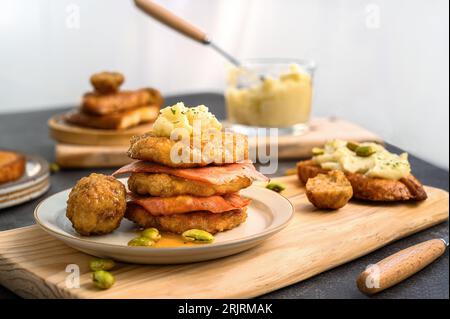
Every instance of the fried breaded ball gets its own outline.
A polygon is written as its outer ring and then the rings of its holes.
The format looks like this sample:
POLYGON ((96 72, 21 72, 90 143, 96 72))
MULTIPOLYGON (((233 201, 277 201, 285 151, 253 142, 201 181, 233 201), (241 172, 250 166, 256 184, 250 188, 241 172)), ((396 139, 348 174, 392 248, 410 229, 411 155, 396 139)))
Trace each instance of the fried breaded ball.
POLYGON ((205 197, 208 196, 228 194, 238 192, 238 191, 251 185, 252 181, 246 177, 237 177, 233 180, 219 185, 215 185, 199 181, 190 180, 162 173, 161 174, 141 173, 132 173, 128 180, 128 188, 134 193, 142 195, 147 195, 163 197, 171 197, 181 195, 188 195, 205 197))
POLYGON ((113 177, 94 173, 85 178, 80 179, 70 193, 67 203, 67 208, 66 215, 77 232, 84 236, 107 234, 118 228, 126 210, 126 193, 125 186, 113 177))
MULTIPOLYGON (((403 201, 412 200, 419 201, 427 199, 427 194, 422 184, 411 174, 399 180, 393 180, 368 177, 359 173, 345 173, 346 177, 352 185, 354 197, 360 199, 374 201, 403 201)), ((305 184, 306 184, 309 178, 313 178, 319 174, 324 174, 329 173, 311 160, 297 162, 297 173, 300 180, 305 184)))
POLYGON ((209 139, 207 135, 203 136, 198 146, 194 142, 192 138, 190 140, 191 144, 186 147, 187 158, 182 160, 182 157, 173 159, 173 155, 182 154, 181 149, 178 149, 176 145, 183 145, 167 137, 162 137, 156 136, 152 133, 148 133, 140 136, 136 136, 132 138, 128 154, 132 158, 157 163, 171 167, 180 168, 202 167, 211 164, 221 165, 239 162, 248 159, 248 144, 247 137, 243 135, 229 132, 222 132, 222 137, 220 143, 214 140, 209 139), (198 161, 194 161, 193 154, 201 154, 198 161), (218 156, 214 157, 214 152, 217 152, 218 156), (170 153, 174 150, 174 154, 170 153))
POLYGON ((308 199, 315 207, 323 209, 339 209, 346 205, 353 195, 353 188, 343 172, 339 171, 331 171, 326 174, 318 174, 316 177, 308 179, 306 186, 306 194, 308 199))
POLYGON ((180 234, 189 229, 200 229, 213 234, 224 231, 229 230, 238 226, 247 219, 246 207, 222 213, 212 213, 204 211, 163 216, 153 216, 140 206, 136 204, 129 202, 127 206, 125 217, 144 228, 154 227, 161 231, 170 232, 180 234))
POLYGON ((96 73, 91 76, 90 81, 93 86, 97 92, 101 94, 105 94, 114 93, 118 91, 121 85, 124 81, 124 77, 121 73, 117 72, 102 72, 100 73, 96 73))

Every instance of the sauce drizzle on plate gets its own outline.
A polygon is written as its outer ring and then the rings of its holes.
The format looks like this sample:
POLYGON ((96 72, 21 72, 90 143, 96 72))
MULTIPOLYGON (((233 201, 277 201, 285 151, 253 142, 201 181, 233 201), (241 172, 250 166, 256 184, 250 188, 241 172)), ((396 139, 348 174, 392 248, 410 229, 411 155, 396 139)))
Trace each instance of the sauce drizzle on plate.
POLYGON ((157 242, 150 248, 164 248, 177 247, 188 246, 199 245, 197 244, 192 242, 188 242, 184 241, 181 235, 170 233, 163 232, 162 234, 161 232, 161 239, 157 242))

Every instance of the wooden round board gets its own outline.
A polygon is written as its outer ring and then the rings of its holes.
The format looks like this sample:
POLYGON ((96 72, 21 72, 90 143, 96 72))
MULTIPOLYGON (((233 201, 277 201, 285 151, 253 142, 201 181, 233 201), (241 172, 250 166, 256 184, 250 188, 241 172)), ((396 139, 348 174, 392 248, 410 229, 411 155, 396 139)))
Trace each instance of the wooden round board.
POLYGON ((99 145, 104 146, 120 146, 129 145, 131 136, 143 134, 151 130, 152 123, 141 124, 141 125, 128 129, 122 130, 105 130, 101 129, 85 128, 69 124, 63 118, 63 114, 58 114, 48 120, 48 125, 51 137, 60 142, 69 144, 86 145, 90 145, 95 146, 99 145))
POLYGON ((26 165, 24 175, 18 180, 6 183, 0 185, 0 209, 17 205, 28 201, 38 197, 46 192, 50 188, 49 166, 47 161, 38 156, 30 155, 26 155, 26 165))

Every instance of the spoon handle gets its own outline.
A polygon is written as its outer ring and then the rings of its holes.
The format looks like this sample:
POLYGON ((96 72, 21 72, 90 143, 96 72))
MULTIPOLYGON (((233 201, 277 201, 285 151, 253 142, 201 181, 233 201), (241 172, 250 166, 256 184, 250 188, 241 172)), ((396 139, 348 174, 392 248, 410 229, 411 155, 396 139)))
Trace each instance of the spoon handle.
POLYGON ((446 244, 444 240, 438 239, 432 239, 407 248, 396 253, 380 261, 374 265, 369 266, 365 271, 360 274, 356 281, 358 289, 365 294, 374 294, 399 283, 427 266, 443 254, 446 249, 446 244))
POLYGON ((206 33, 199 29, 195 26, 183 19, 179 17, 163 7, 157 4, 150 0, 134 0, 137 7, 155 19, 169 27, 194 40, 203 44, 208 44, 209 42, 206 33))

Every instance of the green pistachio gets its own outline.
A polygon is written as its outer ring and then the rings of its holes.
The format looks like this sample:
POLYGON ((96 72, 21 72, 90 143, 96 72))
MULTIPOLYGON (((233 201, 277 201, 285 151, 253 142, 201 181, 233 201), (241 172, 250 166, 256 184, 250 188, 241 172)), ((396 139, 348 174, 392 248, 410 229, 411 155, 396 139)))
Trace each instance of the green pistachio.
POLYGON ((149 238, 141 236, 133 239, 128 242, 128 246, 150 246, 154 245, 155 242, 149 238))
POLYGON ((109 259, 94 259, 90 261, 89 266, 92 271, 103 270, 110 270, 115 267, 115 263, 113 260, 109 259))
POLYGON ((96 286, 101 289, 108 289, 115 283, 115 279, 113 275, 109 272, 104 270, 98 270, 92 273, 92 279, 95 285, 96 286))
POLYGON ((282 184, 280 183, 272 182, 266 185, 267 190, 268 189, 279 193, 280 192, 286 189, 286 187, 282 184))
POLYGON ((355 151, 356 155, 360 156, 361 157, 367 157, 375 153, 376 151, 373 147, 369 146, 358 146, 355 151))
POLYGON ((354 152, 356 151, 356 150, 359 146, 359 144, 355 142, 348 142, 346 145, 348 149, 354 152))
POLYGON ((312 152, 313 156, 317 156, 322 155, 325 153, 324 149, 316 147, 315 146, 312 150, 312 152))
POLYGON ((161 236, 158 230, 159 229, 153 228, 149 228, 142 231, 141 236, 148 238, 154 241, 155 242, 159 241, 161 238, 161 236))
POLYGON ((57 173, 59 170, 60 172, 60 166, 56 163, 52 163, 49 165, 49 169, 52 174, 57 173))
POLYGON ((204 243, 210 243, 214 241, 214 236, 208 232, 198 229, 191 229, 182 233, 182 236, 184 240, 204 243))

